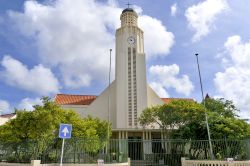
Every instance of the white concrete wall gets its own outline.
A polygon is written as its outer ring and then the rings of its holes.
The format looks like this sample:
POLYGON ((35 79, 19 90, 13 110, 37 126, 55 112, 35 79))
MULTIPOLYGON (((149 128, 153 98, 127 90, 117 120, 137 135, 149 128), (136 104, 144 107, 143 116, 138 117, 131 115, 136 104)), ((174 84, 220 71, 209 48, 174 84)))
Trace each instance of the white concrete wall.
POLYGON ((148 94, 147 98, 148 102, 148 107, 159 105, 165 104, 164 103, 161 98, 157 95, 149 85, 147 85, 147 96, 148 94))
POLYGON ((127 28, 123 27, 116 31, 116 71, 115 75, 116 83, 116 103, 117 101, 116 108, 116 113, 117 111, 116 118, 117 124, 116 128, 127 128, 128 124, 128 111, 127 113, 128 107, 128 90, 127 92, 128 86, 128 80, 127 82, 128 74, 127 70, 128 66, 128 56, 127 58, 128 50, 126 42, 127 44, 127 39, 129 36, 127 28))
POLYGON ((31 166, 31 164, 27 164, 13 163, 1 163, 0 161, 0 166, 31 166))
POLYGON ((87 111, 88 105, 61 105, 62 108, 66 109, 70 109, 75 111, 83 117, 87 117, 88 116, 88 112, 87 111))
POLYGON ((110 88, 106 88, 92 103, 88 106, 86 110, 86 114, 90 115, 94 117, 97 117, 103 120, 108 120, 108 103, 109 93, 110 95, 110 121, 112 124, 112 128, 116 128, 116 110, 115 112, 116 106, 116 96, 115 98, 116 92, 116 81, 113 81, 110 86, 110 88))
POLYGON ((187 160, 184 158, 181 159, 182 165, 183 166, 199 166, 203 165, 214 166, 220 165, 218 166, 250 166, 250 161, 227 161, 211 160, 187 160))
POLYGON ((137 57, 137 108, 138 106, 137 115, 138 119, 140 115, 144 109, 148 107, 147 98, 148 94, 147 93, 147 85, 146 72, 145 55, 146 54, 138 54, 137 57))
POLYGON ((4 125, 5 123, 9 121, 9 119, 8 118, 4 118, 0 117, 0 125, 4 125))
POLYGON ((97 117, 103 120, 107 120, 108 122, 108 97, 110 92, 110 121, 112 124, 112 128, 116 128, 116 110, 115 112, 116 106, 116 100, 115 96, 116 94, 116 90, 115 81, 111 83, 110 88, 111 89, 107 88, 89 105, 61 105, 62 108, 67 109, 71 109, 75 111, 81 115, 82 117, 86 117, 89 115, 93 117, 97 117))
POLYGON ((9 121, 9 120, 17 118, 16 117, 16 115, 12 116, 14 117, 8 118, 0 117, 0 126, 3 125, 9 121))

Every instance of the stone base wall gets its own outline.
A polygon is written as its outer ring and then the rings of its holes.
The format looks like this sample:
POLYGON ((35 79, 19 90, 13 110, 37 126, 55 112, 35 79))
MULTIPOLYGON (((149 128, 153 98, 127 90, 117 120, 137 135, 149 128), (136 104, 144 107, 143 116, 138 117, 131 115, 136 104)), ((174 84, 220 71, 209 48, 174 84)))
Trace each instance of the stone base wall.
MULTIPOLYGON (((30 164, 13 163, 1 163, 0 161, 0 166, 60 166, 60 164, 59 163, 51 164, 39 164, 41 163, 40 160, 32 160, 30 164)), ((96 164, 63 164, 63 166, 130 166, 130 160, 129 158, 127 163, 122 163, 108 164, 104 164, 100 165, 96 164)))
POLYGON ((187 160, 184 158, 182 158, 181 161, 182 162, 182 166, 204 166, 202 165, 211 166, 250 166, 250 162, 249 160, 247 161, 228 161, 212 160, 187 160))

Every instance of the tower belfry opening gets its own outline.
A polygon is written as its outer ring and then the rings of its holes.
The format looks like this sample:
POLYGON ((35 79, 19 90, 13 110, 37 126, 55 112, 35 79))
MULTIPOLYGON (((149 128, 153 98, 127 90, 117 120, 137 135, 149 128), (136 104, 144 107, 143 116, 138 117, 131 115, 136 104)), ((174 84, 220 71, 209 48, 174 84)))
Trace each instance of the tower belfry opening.
POLYGON ((138 16, 136 12, 131 8, 127 8, 123 10, 121 15, 120 17, 121 23, 121 27, 128 26, 137 26, 137 22, 138 16))

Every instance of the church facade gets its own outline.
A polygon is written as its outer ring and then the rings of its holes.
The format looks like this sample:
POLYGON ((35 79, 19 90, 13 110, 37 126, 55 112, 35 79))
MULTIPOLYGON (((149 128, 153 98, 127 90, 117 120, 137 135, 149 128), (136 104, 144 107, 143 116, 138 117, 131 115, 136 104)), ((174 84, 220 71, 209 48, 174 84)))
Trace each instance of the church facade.
POLYGON ((91 116, 100 118, 100 119, 109 121, 112 125, 112 138, 125 139, 129 139, 133 138, 138 139, 160 139, 166 137, 156 125, 155 128, 144 128, 139 124, 138 119, 140 115, 145 108, 161 104, 163 104, 176 99, 164 98, 160 98, 147 83, 146 74, 146 64, 144 48, 144 36, 143 31, 139 28, 137 23, 138 15, 133 9, 127 7, 122 13, 120 17, 121 25, 116 31, 116 56, 115 79, 99 96, 85 95, 77 95, 57 94, 55 98, 56 103, 67 109, 73 109, 83 116, 91 115, 91 116))

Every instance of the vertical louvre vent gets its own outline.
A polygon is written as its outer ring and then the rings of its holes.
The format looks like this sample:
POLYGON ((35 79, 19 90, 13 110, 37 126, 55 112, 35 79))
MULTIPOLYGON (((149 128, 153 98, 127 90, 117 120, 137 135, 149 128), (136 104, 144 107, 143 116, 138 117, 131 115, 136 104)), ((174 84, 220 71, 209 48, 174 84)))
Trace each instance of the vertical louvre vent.
POLYGON ((129 126, 132 126, 132 76, 131 71, 132 73, 131 57, 131 49, 129 46, 128 51, 128 122, 129 126))
POLYGON ((137 126, 138 122, 137 121, 137 87, 136 62, 136 49, 134 48, 129 47, 128 50, 128 122, 129 126, 137 126))
POLYGON ((137 82, 136 78, 137 80, 136 75, 137 77, 136 72, 136 50, 137 49, 133 48, 133 103, 134 103, 133 105, 134 109, 133 107, 134 113, 134 126, 137 126, 137 82))

